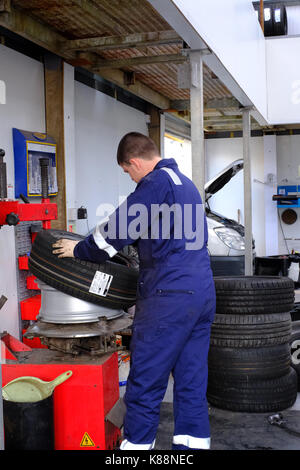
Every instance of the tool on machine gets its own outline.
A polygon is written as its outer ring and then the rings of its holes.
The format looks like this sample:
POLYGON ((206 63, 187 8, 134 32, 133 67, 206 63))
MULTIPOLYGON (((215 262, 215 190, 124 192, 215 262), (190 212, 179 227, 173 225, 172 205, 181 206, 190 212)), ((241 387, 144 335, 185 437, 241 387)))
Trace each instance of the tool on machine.
POLYGON ((23 221, 34 221, 41 220, 43 224, 43 228, 47 229, 51 227, 51 220, 57 219, 57 206, 55 203, 51 203, 48 197, 48 186, 47 182, 48 178, 48 170, 49 160, 41 158, 40 160, 42 183, 42 199, 41 203, 31 203, 22 193, 23 204, 17 200, 12 200, 7 198, 7 187, 6 164, 3 160, 5 153, 4 149, 0 149, 0 228, 4 225, 14 226, 23 221))
POLYGON ((92 356, 119 350, 123 347, 117 344, 116 332, 129 327, 132 323, 132 315, 124 312, 122 309, 118 310, 97 305, 74 297, 57 290, 39 280, 38 284, 41 291, 41 307, 35 323, 28 328, 25 337, 31 339, 35 337, 39 337, 43 344, 53 349, 74 355, 78 355, 81 353, 88 353, 92 356))

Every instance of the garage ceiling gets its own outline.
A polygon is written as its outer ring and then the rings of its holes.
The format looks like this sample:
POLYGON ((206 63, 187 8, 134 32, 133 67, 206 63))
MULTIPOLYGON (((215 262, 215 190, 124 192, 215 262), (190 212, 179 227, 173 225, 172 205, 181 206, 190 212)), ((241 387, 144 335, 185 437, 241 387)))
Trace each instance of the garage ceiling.
MULTIPOLYGON (((72 65, 85 68, 116 84, 162 109, 172 113, 185 121, 189 122, 189 90, 179 89, 177 85, 177 69, 187 58, 180 52, 187 46, 171 27, 153 8, 146 0, 0 0, 0 25, 59 55, 72 65)), ((234 131, 242 129, 242 120, 240 106, 220 80, 204 65, 204 84, 205 132, 212 133, 223 131, 234 131)), ((262 129, 253 119, 251 129, 262 129)))

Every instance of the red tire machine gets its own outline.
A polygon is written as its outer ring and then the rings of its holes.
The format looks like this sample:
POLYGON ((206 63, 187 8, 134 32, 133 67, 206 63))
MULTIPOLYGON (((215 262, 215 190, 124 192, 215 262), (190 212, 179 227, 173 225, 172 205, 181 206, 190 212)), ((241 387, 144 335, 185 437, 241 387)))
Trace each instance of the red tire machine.
MULTIPOLYGON (((114 352, 93 356, 86 354, 75 356, 58 351, 48 349, 39 342, 33 340, 30 348, 30 340, 22 342, 3 331, 0 335, 0 342, 2 362, 2 385, 5 386, 9 381, 22 376, 34 376, 46 381, 51 381, 60 374, 68 370, 72 370, 72 377, 54 390, 54 416, 55 450, 103 450, 114 449, 119 441, 124 412, 123 402, 119 398, 118 352, 114 352)), ((43 229, 51 229, 51 220, 57 219, 57 205, 48 199, 48 171, 46 159, 40 159, 42 182, 42 203, 29 203, 26 197, 22 196, 23 202, 7 199, 6 165, 3 161, 4 151, 0 149, 0 228, 4 225, 16 225, 22 221, 42 221, 43 229)), ((41 301, 40 294, 21 302, 21 314, 23 320, 35 320, 39 312, 41 301)), ((27 257, 22 255, 19 259, 19 268, 28 269, 27 257)), ((29 276, 29 283, 34 284, 34 276, 29 276)), ((29 288, 35 287, 29 284, 29 288)))

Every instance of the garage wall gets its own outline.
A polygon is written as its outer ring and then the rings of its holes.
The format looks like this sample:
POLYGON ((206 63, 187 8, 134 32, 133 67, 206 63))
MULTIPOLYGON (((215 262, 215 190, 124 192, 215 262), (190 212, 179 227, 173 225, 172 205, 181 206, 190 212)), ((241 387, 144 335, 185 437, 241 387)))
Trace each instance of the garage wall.
POLYGON ((297 58, 300 45, 300 36, 286 37, 267 38, 266 42, 267 64, 267 85, 268 107, 268 122, 271 124, 298 124, 300 121, 300 66, 297 58))
POLYGON ((96 215, 98 206, 102 204, 112 204, 116 207, 119 203, 119 197, 125 197, 134 190, 136 185, 118 166, 116 160, 116 154, 119 141, 127 132, 137 131, 148 135, 146 120, 145 114, 117 101, 113 98, 76 81, 75 83, 75 155, 76 189, 75 204, 79 207, 83 204, 88 210, 88 226, 85 220, 76 221, 76 232, 85 235, 88 229, 92 229, 102 217, 96 215))
MULTIPOLYGON (((300 135, 286 135, 284 136, 276 136, 277 168, 277 175, 271 188, 267 187, 261 183, 266 181, 266 172, 264 173, 264 141, 263 137, 251 138, 251 152, 253 160, 252 177, 253 183, 252 187, 253 215, 253 233, 256 243, 256 252, 258 256, 287 253, 293 250, 300 252, 300 209, 295 209, 299 219, 292 225, 288 225, 278 219, 271 221, 274 227, 278 226, 278 253, 266 253, 265 233, 267 221, 265 211, 266 205, 272 194, 277 194, 277 185, 300 185, 300 156, 299 152, 300 144, 300 135)), ((207 167, 207 179, 211 178, 230 162, 242 157, 242 138, 232 139, 206 139, 207 167)), ((241 223, 243 223, 243 172, 239 172, 221 191, 211 198, 210 206, 215 211, 237 220, 237 209, 241 210, 241 223)), ((273 212, 273 217, 280 215, 284 211, 280 208, 278 212, 273 212)))
MULTIPOLYGON (((264 151, 264 141, 263 137, 251 138, 251 152, 253 159, 252 179, 253 181, 252 189, 253 213, 253 233, 256 244, 256 252, 258 256, 263 256, 266 254, 265 231, 265 208, 264 204, 265 192, 265 185, 261 183, 265 182, 264 151)), ((243 157, 243 145, 242 138, 219 138, 205 140, 206 162, 206 180, 207 182, 232 162, 243 157)), ((220 214, 238 221, 244 225, 244 194, 243 171, 241 171, 222 189, 210 199, 209 203, 212 210, 220 214)), ((192 177, 191 154, 191 146, 190 141, 183 139, 172 139, 165 137, 165 156, 175 158, 181 171, 190 178, 192 177)))
POLYGON ((246 101, 250 100, 265 119, 267 115, 266 84, 265 41, 252 4, 252 0, 203 0, 199 1, 191 0, 148 0, 151 4, 180 35, 192 49, 203 49, 205 43, 213 53, 204 56, 203 60, 208 66, 224 83, 227 87, 242 104, 246 106, 246 101), (240 93, 239 86, 244 92, 240 93), (223 67, 218 66, 222 63, 223 67))
MULTIPOLYGON (((252 171, 252 204, 253 226, 253 234, 256 245, 256 254, 262 257, 265 253, 265 225, 264 202, 264 186, 262 183, 264 180, 264 154, 263 137, 251 138, 251 155, 253 160, 252 171)), ((206 139, 206 145, 207 167, 207 180, 211 179, 224 168, 232 162, 243 157, 243 143, 241 138, 221 139, 206 139)), ((243 177, 243 171, 240 171, 228 184, 210 199, 210 206, 212 210, 235 220, 238 220, 238 209, 241 215, 240 223, 244 225, 244 200, 243 177)))
MULTIPOLYGON (((277 136, 277 147, 278 183, 281 185, 300 185, 300 168, 299 170, 300 162, 300 135, 293 135, 289 136, 277 136)), ((278 228, 279 250, 280 253, 287 253, 287 250, 291 251, 293 249, 300 252, 300 209, 295 209, 298 216, 297 221, 292 225, 288 225, 283 222, 282 221, 278 228), (284 238, 288 238, 292 240, 284 240, 284 238)), ((279 209, 279 214, 281 214, 284 209, 279 209)))
MULTIPOLYGON (((25 130, 45 132, 44 93, 44 82, 43 67, 40 63, 0 44, 0 79, 6 83, 6 104, 0 104, 0 148, 4 149, 6 153, 8 193, 8 198, 14 198, 14 164, 12 134, 12 128, 16 127, 25 130)), ((5 330, 14 335, 19 337, 18 312, 18 302, 16 288, 16 268, 14 227, 3 226, 0 230, 0 295, 4 295, 9 299, 0 312, 0 331, 5 330)))
POLYGON ((296 35, 300 34, 300 5, 296 5, 294 6, 287 6, 286 9, 287 13, 288 31, 288 35, 296 35))
POLYGON ((165 153, 165 158, 174 158, 178 164, 179 170, 189 178, 192 179, 192 169, 191 146, 191 141, 186 139, 177 139, 176 137, 172 138, 166 136, 164 141, 165 153))

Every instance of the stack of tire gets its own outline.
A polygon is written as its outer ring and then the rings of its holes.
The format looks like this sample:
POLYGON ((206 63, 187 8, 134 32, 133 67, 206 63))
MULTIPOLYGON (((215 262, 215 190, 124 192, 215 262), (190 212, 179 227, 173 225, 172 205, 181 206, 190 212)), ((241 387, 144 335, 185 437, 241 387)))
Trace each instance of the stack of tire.
POLYGON ((292 327, 290 312, 293 308, 294 298, 294 282, 286 277, 244 276, 246 277, 215 277, 215 282, 217 303, 215 319, 212 325, 211 338, 208 360, 208 380, 207 399, 210 404, 221 409, 246 412, 261 412, 278 411, 288 408, 294 404, 297 396, 297 373, 291 366, 291 353, 290 342, 292 327))
POLYGON ((290 338, 291 356, 291 365, 295 370, 297 374, 298 380, 298 392, 300 392, 300 320, 296 320, 298 321, 292 321, 292 333, 290 338))

